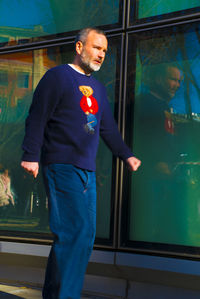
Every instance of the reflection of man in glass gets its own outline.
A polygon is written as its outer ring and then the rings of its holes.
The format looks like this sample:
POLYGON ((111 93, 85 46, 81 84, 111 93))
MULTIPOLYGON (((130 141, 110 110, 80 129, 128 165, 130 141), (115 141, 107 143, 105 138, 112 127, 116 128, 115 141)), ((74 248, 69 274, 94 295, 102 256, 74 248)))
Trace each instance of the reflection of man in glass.
MULTIPOLYGON (((148 72, 146 82, 148 85, 148 90, 146 93, 142 93, 137 99, 136 108, 136 112, 138 116, 138 124, 142 133, 139 138, 139 144, 144 141, 150 147, 147 156, 145 151, 143 154, 147 160, 148 164, 151 163, 151 171, 148 166, 146 170, 153 172, 156 167, 156 172, 169 172, 169 159, 171 159, 174 153, 169 150, 172 145, 174 149, 174 139, 175 131, 172 114, 170 113, 169 102, 174 97, 176 92, 180 86, 181 76, 180 70, 174 65, 169 65, 161 65, 151 68, 151 72, 148 72), (164 167, 158 171, 158 167, 161 163, 162 167, 164 162, 166 162, 164 167)), ((144 148, 142 143, 141 151, 143 152, 144 148)), ((142 167, 145 169, 145 165, 142 167)))
POLYGON ((151 89, 156 93, 158 97, 162 97, 168 101, 175 96, 176 91, 177 91, 180 86, 181 78, 181 73, 179 69, 174 65, 167 65, 162 68, 164 69, 157 70, 155 68, 155 77, 154 85, 152 81, 151 89), (153 89, 156 88, 156 90, 153 89))
POLYGON ((172 172, 174 164, 177 159, 177 144, 173 119, 173 115, 170 111, 169 102, 174 97, 176 92, 180 86, 181 77, 181 73, 177 66, 169 64, 154 66, 148 74, 146 81, 148 88, 146 92, 139 95, 136 101, 136 122, 135 126, 137 134, 136 143, 138 153, 143 161, 143 167, 140 172, 139 184, 141 184, 141 188, 139 188, 139 196, 143 202, 144 215, 146 215, 144 219, 144 226, 148 225, 150 232, 150 237, 155 238, 151 241, 156 241, 161 242, 167 238, 166 234, 169 230, 169 217, 171 217, 172 207, 170 201, 172 201, 172 195, 174 192, 174 184, 172 176, 172 172), (144 188, 144 182, 146 187, 144 188))

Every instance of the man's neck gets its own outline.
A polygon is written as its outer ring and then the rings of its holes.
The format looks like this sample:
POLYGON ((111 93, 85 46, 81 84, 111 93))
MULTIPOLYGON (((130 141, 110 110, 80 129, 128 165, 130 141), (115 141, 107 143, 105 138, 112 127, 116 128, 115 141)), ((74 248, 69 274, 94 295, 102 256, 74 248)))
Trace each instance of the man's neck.
POLYGON ((85 73, 75 65, 73 64, 68 64, 69 66, 79 73, 85 75, 85 73))
POLYGON ((79 60, 75 58, 71 65, 78 71, 88 76, 92 75, 91 74, 91 71, 87 69, 83 66, 82 65, 80 61, 81 60, 79 60))

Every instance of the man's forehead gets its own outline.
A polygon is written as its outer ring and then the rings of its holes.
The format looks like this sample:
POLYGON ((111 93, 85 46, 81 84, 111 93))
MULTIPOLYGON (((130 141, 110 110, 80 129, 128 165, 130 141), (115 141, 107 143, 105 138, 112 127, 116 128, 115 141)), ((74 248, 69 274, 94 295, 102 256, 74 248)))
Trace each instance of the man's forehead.
POLYGON ((86 37, 86 42, 91 41, 102 41, 107 42, 107 39, 105 35, 97 32, 94 30, 93 30, 89 32, 87 38, 86 37))

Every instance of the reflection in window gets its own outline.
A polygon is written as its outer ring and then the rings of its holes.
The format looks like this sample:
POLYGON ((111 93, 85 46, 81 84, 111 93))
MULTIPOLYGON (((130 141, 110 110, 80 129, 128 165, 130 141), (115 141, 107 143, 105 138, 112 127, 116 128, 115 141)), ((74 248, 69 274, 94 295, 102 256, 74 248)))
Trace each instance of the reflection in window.
POLYGON ((159 1, 155 0, 148 1, 150 0, 137 0, 138 10, 138 17, 139 19, 144 18, 161 15, 164 14, 175 12, 192 8, 196 8, 199 7, 199 0, 189 0, 191 1, 185 0, 176 0, 178 1, 170 0, 163 0, 159 1))
MULTIPOLYGON (((40 79, 49 68, 72 61, 74 54, 74 45, 69 44, 61 47, 53 47, 51 48, 5 55, 1 55, 1 65, 6 68, 8 75, 8 87, 4 89, 0 88, 0 134, 1 138, 0 149, 0 179, 5 176, 5 170, 9 183, 8 194, 2 192, 2 200, 0 195, 0 230, 34 232, 49 233, 47 216, 48 212, 47 201, 43 186, 41 175, 35 180, 22 170, 20 166, 21 153, 21 146, 24 135, 24 124, 32 98, 32 94, 40 79), (1 206, 1 201, 5 204, 1 206)), ((112 168, 112 154, 101 141, 97 159, 97 185, 98 199, 97 204, 98 208, 97 217, 97 238, 110 239, 111 223, 111 202, 112 168)), ((114 110, 115 103, 116 65, 120 39, 116 38, 110 40, 111 49, 107 56, 101 71, 95 74, 101 82, 106 85, 112 109, 114 110)))
MULTIPOLYGON (((199 181, 200 169, 199 139, 200 127, 200 84, 199 77, 200 63, 198 58, 200 54, 200 28, 196 27, 194 31, 185 29, 185 33, 176 33, 175 29, 169 34, 160 34, 139 42, 136 52, 136 81, 135 88, 136 92, 134 108, 134 126, 133 147, 136 154, 143 162, 141 168, 132 180, 131 206, 130 223, 130 240, 174 244, 193 246, 200 246, 200 196, 200 185, 199 181)), ((129 61, 132 61, 131 52, 129 61)))
POLYGON ((54 49, 54 58, 48 56, 46 49, 40 50, 3 55, 1 55, 1 67, 7 71, 0 73, 1 81, 8 83, 0 86, 0 134, 1 138, 0 147, 0 230, 17 231, 44 232, 49 232, 47 221, 47 205, 45 192, 44 192, 42 180, 40 176, 34 180, 20 168, 21 153, 21 146, 24 135, 24 123, 31 102, 34 89, 37 84, 39 79, 48 68, 55 66, 58 59, 57 48, 54 49))
MULTIPOLYGON (((106 146, 100 138, 100 142, 96 161, 97 169, 96 175, 97 181, 97 228, 96 237, 99 238, 110 239, 111 223, 111 219, 113 211, 111 208, 112 184, 112 153, 106 146)), ((118 55, 120 55, 119 51, 120 47, 119 48, 120 39, 117 38, 109 40, 109 50, 107 54, 106 59, 104 63, 100 72, 93 73, 95 77, 106 86, 109 101, 111 108, 114 114, 115 102, 115 98, 116 80, 119 78, 116 78, 117 67, 118 55)))
POLYGON ((17 76, 17 86, 20 88, 28 88, 29 86, 29 74, 27 73, 18 73, 17 76))
POLYGON ((0 72, 0 85, 3 86, 8 86, 8 74, 5 72, 0 72))
POLYGON ((105 25, 110 24, 115 24, 119 22, 119 12, 120 0, 102 0, 98 2, 89 0, 79 1, 81 0, 59 0, 61 1, 53 0, 33 0, 25 1, 14 0, 10 2, 4 0, 0 0, 0 43, 6 42, 8 44, 12 45, 15 41, 22 40, 22 43, 31 38, 78 30, 84 27, 105 25))

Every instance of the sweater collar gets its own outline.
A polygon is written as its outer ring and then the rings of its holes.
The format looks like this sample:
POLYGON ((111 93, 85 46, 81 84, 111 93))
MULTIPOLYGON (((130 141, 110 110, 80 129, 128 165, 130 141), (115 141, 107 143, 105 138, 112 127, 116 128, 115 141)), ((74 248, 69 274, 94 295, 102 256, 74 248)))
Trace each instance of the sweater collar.
POLYGON ((72 64, 68 64, 68 66, 69 66, 74 70, 79 73, 88 77, 92 76, 90 75, 91 74, 87 75, 85 73, 78 70, 77 70, 76 66, 72 64))

